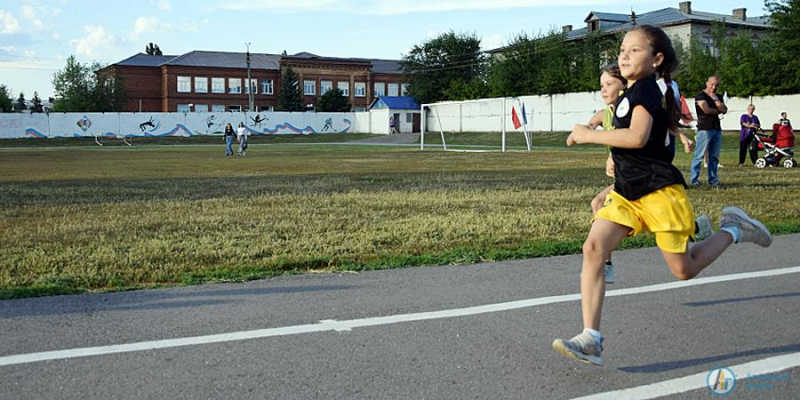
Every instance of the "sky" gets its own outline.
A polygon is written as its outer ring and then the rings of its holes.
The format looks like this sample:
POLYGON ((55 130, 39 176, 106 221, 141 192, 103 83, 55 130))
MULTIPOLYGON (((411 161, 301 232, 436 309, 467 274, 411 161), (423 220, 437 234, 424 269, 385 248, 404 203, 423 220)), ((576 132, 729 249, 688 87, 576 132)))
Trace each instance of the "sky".
MULTIPOLYGON (((79 0, 0 0, 0 85, 7 85, 15 98, 22 92, 29 101, 35 90, 43 100, 54 95, 53 74, 65 66, 66 58, 73 54, 81 63, 113 64, 144 50, 149 42, 157 43, 165 55, 179 55, 194 50, 245 52, 250 42, 250 52, 278 54, 285 50, 289 55, 304 51, 328 57, 399 59, 413 47, 448 31, 473 34, 480 38, 485 51, 505 45, 517 34, 537 35, 570 24, 576 29, 584 26, 584 20, 591 11, 640 14, 669 7, 677 8, 679 1, 599 0, 250 0, 111 0, 101 1, 79 0)), ((729 14, 735 8, 747 8, 747 16, 765 15, 763 0, 696 0, 691 2, 693 10, 729 14)))

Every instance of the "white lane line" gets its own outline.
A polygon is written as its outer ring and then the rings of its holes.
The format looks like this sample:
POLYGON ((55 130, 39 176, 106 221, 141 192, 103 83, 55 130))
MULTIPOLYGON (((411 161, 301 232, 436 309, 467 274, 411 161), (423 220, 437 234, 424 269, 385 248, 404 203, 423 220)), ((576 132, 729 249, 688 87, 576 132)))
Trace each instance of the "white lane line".
MULTIPOLYGON (((650 399, 682 393, 707 387, 708 371, 702 373, 641 386, 591 395, 574 399, 572 400, 629 400, 650 399)), ((734 373, 737 378, 737 386, 731 394, 740 390, 741 381, 749 375, 753 377, 760 375, 773 373, 800 366, 800 353, 791 353, 729 367, 734 373)))
MULTIPOLYGON (((126 344, 91 347, 23 354, 0 357, 0 366, 23 364, 44 361, 152 350, 215 343, 328 331, 348 331, 355 328, 393 324, 407 322, 458 317, 511 310, 580 300, 580 294, 571 294, 538 298, 455 309, 367 318, 341 321, 323 320, 316 324, 311 324, 200 336, 140 342, 126 344)), ((608 291, 606 297, 622 296, 670 290, 713 283, 775 276, 800 273, 800 266, 786 268, 709 277, 690 280, 608 291)))

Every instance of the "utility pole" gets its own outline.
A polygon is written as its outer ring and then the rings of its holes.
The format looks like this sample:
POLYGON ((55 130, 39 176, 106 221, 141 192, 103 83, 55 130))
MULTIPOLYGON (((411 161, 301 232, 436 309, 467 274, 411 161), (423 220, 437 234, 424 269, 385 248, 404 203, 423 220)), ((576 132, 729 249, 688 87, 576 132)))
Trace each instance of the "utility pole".
POLYGON ((247 76, 248 98, 248 108, 250 112, 254 112, 254 104, 253 87, 251 83, 251 76, 250 72, 251 56, 249 50, 250 44, 252 43, 248 42, 244 44, 247 46, 246 60, 247 66, 247 76))

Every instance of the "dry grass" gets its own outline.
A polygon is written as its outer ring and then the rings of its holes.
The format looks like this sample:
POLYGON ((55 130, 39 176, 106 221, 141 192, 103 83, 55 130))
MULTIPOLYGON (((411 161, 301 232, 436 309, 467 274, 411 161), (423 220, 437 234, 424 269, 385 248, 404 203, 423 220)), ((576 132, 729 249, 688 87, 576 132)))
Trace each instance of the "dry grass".
MULTIPOLYGON (((156 146, 131 148, 0 149, 0 244, 0 298, 95 290, 110 290, 213 281, 242 280, 313 270, 356 270, 577 253, 590 221, 589 199, 609 182, 600 169, 606 153, 601 149, 578 151, 549 149, 526 153, 450 153, 404 149, 307 145, 255 145, 245 158, 224 158, 222 146, 156 146)), ((753 213, 778 232, 800 232, 800 170, 734 168, 736 154, 732 149, 723 154, 722 189, 699 188, 689 191, 696 211, 710 213, 715 220, 722 205, 734 203, 753 213)), ((626 246, 651 245, 652 239, 645 236, 629 241, 626 246)), ((687 158, 680 154, 677 165, 688 166, 687 158)))

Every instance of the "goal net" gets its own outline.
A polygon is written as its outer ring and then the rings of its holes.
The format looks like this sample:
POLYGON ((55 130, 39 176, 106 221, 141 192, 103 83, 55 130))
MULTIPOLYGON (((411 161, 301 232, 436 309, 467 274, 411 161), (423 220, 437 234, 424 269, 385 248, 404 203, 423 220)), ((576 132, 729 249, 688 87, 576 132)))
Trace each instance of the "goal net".
POLYGON ((529 109, 516 97, 453 101, 425 104, 421 105, 421 124, 420 149, 423 150, 427 147, 440 147, 447 151, 507 151, 517 148, 532 150, 531 137, 527 127, 532 124, 533 109, 529 109), (510 144, 507 135, 509 131, 513 133, 516 131, 520 134, 510 144))

